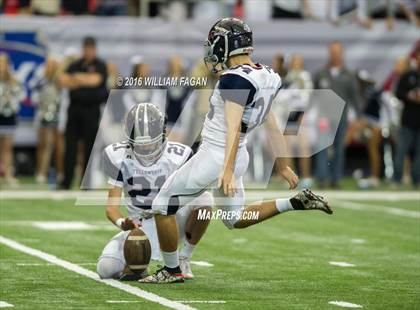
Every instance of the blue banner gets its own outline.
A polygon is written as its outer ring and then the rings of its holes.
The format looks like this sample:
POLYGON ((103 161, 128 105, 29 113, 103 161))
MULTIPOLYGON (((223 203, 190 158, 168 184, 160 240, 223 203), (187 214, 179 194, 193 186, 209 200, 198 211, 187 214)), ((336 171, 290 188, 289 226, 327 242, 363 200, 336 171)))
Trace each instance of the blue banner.
POLYGON ((26 91, 26 98, 21 102, 20 117, 27 118, 32 118, 34 115, 34 107, 31 100, 31 90, 41 76, 42 70, 46 55, 46 46, 39 37, 38 32, 29 32, 8 31, 4 32, 0 32, 0 52, 4 52, 7 53, 12 64, 15 76, 24 86, 26 91))

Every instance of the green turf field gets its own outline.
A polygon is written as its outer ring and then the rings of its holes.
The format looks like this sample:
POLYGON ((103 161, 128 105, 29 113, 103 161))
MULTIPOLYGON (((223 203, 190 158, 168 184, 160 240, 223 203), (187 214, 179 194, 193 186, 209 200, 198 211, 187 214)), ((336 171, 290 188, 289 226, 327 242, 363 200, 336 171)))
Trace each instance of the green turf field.
MULTIPOLYGON (((329 216, 316 212, 290 212, 245 230, 228 231, 219 221, 213 221, 194 255, 193 260, 210 262, 214 267, 192 266, 197 278, 184 284, 168 285, 142 285, 133 281, 128 284, 171 300, 182 301, 192 307, 200 309, 341 309, 327 303, 330 301, 344 301, 360 305, 365 309, 420 309, 420 202, 416 200, 395 202, 385 201, 353 201, 350 196, 347 202, 334 201, 335 215, 329 216), (330 261, 351 263, 353 267, 330 266, 330 261), (188 301, 211 301, 219 303, 188 303, 188 301)), ((105 220, 104 208, 96 206, 74 206, 74 200, 30 200, 2 199, 0 203, 0 235, 70 262, 80 264, 84 268, 95 271, 95 262, 103 247, 118 230, 105 220), (32 226, 35 221, 77 221, 91 224, 91 230, 46 230, 32 226)), ((16 309, 164 309, 165 307, 112 287, 0 244, 0 300, 14 305, 16 309), (127 301, 127 303, 112 303, 108 301, 127 301)))

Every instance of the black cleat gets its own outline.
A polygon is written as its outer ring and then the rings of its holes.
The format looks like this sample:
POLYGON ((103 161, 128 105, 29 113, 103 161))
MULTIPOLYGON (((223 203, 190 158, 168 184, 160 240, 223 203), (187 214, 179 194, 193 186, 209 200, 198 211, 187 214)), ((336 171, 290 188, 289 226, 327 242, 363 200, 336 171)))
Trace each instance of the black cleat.
POLYGON ((173 273, 168 271, 164 268, 158 269, 155 273, 144 278, 137 280, 141 283, 163 284, 176 283, 184 283, 184 276, 180 273, 173 273))
POLYGON ((332 214, 333 212, 328 203, 322 196, 317 195, 313 193, 308 189, 304 189, 295 196, 290 199, 292 205, 295 210, 320 210, 328 214, 332 214))

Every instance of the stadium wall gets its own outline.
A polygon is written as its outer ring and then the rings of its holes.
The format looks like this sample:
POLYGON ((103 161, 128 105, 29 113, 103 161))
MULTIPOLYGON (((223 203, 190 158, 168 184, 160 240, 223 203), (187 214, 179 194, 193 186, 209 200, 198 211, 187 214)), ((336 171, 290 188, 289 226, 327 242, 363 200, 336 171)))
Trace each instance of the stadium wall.
MULTIPOLYGON (((100 56, 116 63, 122 74, 127 75, 130 71, 129 58, 135 54, 144 55, 145 61, 150 64, 153 74, 164 74, 166 70, 166 60, 171 56, 177 54, 183 57, 189 66, 203 56, 202 44, 213 21, 186 21, 181 23, 169 22, 158 19, 121 18, 117 17, 108 18, 88 17, 13 17, 3 16, 0 20, 1 32, 21 30, 39 32, 52 53, 58 55, 62 55, 72 49, 79 49, 82 36, 93 35, 98 39, 100 56)), ((377 22, 371 30, 364 30, 354 24, 346 24, 336 27, 326 23, 296 20, 282 20, 274 22, 252 23, 255 39, 255 57, 269 65, 274 54, 282 53, 287 56, 297 52, 303 55, 308 71, 314 71, 325 63, 326 55, 326 46, 330 41, 339 40, 345 45, 347 62, 350 68, 367 69, 380 83, 390 71, 396 57, 407 54, 414 42, 419 38, 417 30, 409 24, 402 22, 398 23, 392 32, 387 31, 383 22, 377 22)))

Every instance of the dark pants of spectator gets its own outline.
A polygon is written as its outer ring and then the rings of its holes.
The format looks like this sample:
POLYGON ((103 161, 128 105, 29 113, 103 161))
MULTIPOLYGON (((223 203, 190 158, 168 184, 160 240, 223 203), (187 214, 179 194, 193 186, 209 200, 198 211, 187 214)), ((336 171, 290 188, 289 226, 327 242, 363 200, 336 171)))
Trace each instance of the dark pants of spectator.
POLYGON ((405 157, 413 151, 413 160, 411 166, 411 174, 414 186, 420 186, 420 129, 411 128, 407 127, 401 127, 399 132, 398 137, 396 148, 395 162, 394 167, 394 175, 393 177, 395 182, 400 183, 402 178, 404 167, 404 163, 405 157))
POLYGON ((329 177, 333 186, 338 185, 343 175, 344 166, 345 158, 345 137, 347 126, 346 121, 341 121, 338 127, 332 146, 321 151, 317 155, 315 159, 316 171, 316 175, 317 179, 320 184, 325 184, 325 183, 329 177), (330 147, 333 151, 333 155, 331 159, 328 158, 330 147))
POLYGON ((64 177, 62 185, 63 188, 68 189, 72 184, 76 162, 79 141, 84 142, 84 160, 83 175, 85 172, 95 140, 99 125, 100 110, 99 106, 86 106, 70 105, 68 111, 68 117, 65 136, 64 177))
POLYGON ((101 5, 103 6, 99 6, 96 11, 95 14, 101 16, 121 16, 126 14, 126 9, 124 5, 119 5, 107 6, 101 5))

